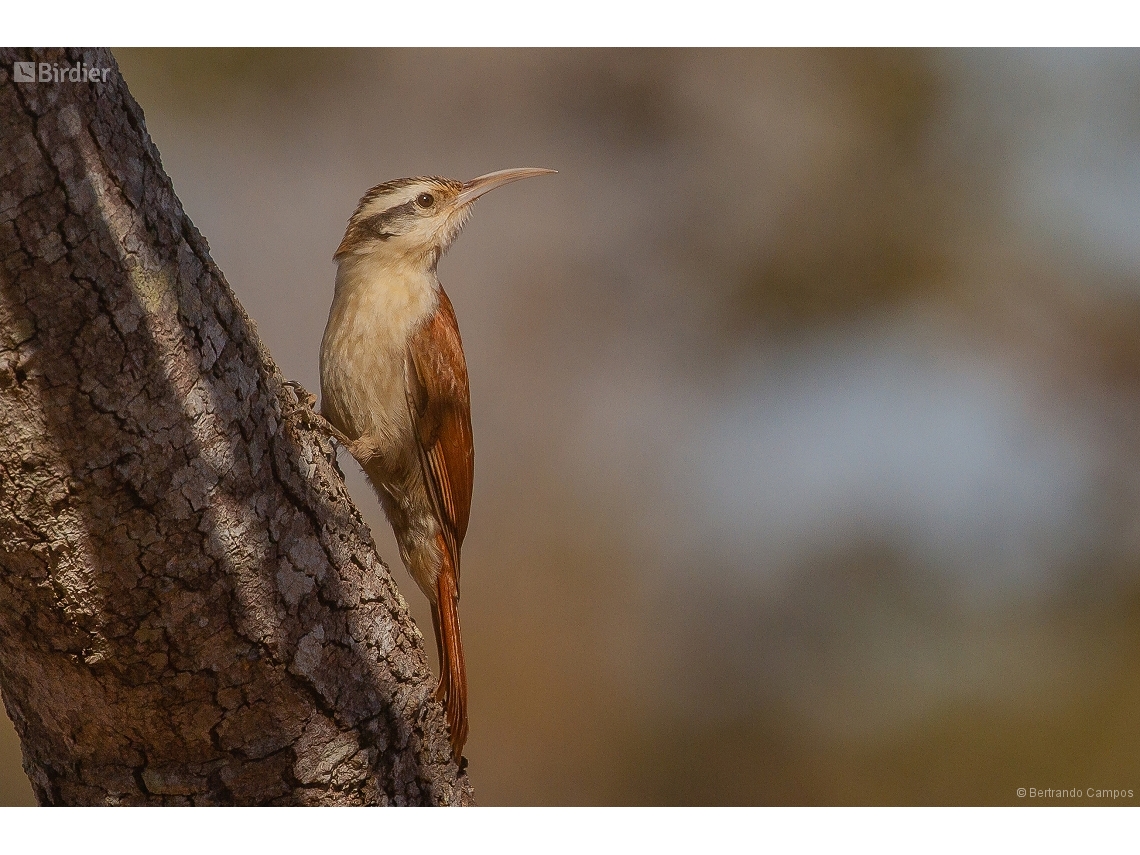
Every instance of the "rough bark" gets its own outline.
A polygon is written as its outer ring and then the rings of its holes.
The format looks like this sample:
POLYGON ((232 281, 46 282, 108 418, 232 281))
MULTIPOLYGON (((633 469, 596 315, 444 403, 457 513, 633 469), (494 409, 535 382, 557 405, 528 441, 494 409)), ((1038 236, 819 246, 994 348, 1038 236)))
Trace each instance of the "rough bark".
POLYGON ((331 447, 283 416, 296 402, 174 193, 142 119, 109 51, 2 51, 0 60, 0 690, 22 741, 25 769, 42 804, 466 804, 473 798, 466 776, 451 761, 446 729, 419 632, 348 496, 331 447), (112 69, 107 82, 14 83, 15 59, 112 69))

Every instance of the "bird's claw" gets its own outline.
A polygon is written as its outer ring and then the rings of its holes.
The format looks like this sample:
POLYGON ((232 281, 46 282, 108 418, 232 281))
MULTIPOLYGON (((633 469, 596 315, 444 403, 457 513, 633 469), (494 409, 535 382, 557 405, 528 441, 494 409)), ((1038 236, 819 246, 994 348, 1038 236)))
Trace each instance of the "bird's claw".
POLYGON ((291 380, 284 380, 282 385, 292 389, 297 399, 297 404, 289 415, 293 415, 298 410, 304 408, 311 412, 314 412, 317 399, 315 395, 307 390, 299 381, 291 380))
POLYGON ((298 381, 286 380, 282 385, 292 388, 297 399, 297 403, 288 409, 283 408, 282 415, 283 419, 291 421, 305 429, 322 434, 334 440, 344 447, 351 449, 353 445, 352 441, 320 414, 315 411, 316 396, 306 390, 298 381))
POLYGON ((294 422, 307 429, 311 430, 315 429, 314 418, 317 414, 314 409, 316 404, 316 396, 306 390, 298 381, 288 380, 282 382, 282 386, 292 388, 297 402, 287 407, 282 406, 282 419, 294 422))

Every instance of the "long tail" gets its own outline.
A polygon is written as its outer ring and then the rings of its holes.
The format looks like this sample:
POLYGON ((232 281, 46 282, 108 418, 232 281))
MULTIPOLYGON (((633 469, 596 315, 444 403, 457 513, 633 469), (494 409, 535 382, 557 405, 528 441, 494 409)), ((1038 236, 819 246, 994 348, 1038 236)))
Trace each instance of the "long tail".
POLYGON ((458 592, 455 573, 448 548, 440 535, 440 545, 444 560, 436 585, 437 603, 433 605, 432 614, 440 663, 440 679, 435 692, 437 698, 444 704, 450 732, 454 760, 459 763, 468 732, 467 709, 467 685, 458 608, 458 592))

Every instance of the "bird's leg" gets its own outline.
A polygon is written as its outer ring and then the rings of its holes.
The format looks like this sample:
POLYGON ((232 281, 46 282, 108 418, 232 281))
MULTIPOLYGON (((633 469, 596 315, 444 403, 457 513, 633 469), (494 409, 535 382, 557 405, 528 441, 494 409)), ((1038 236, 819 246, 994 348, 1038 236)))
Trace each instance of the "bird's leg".
POLYGON ((316 396, 306 390, 298 381, 286 380, 282 384, 292 388, 298 400, 298 404, 287 410, 283 409, 282 417, 298 424, 305 429, 320 433, 333 439, 356 456, 357 446, 361 445, 360 441, 353 441, 315 410, 316 396))

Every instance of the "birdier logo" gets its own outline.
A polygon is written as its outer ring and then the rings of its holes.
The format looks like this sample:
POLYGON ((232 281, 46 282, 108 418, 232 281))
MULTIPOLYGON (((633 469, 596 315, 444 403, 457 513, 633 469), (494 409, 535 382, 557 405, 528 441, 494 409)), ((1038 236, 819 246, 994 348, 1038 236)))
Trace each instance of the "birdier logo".
POLYGON ((57 63, 17 61, 13 65, 13 81, 19 83, 54 83, 71 82, 90 83, 107 81, 110 69, 87 66, 82 62, 75 66, 61 65, 57 63))

